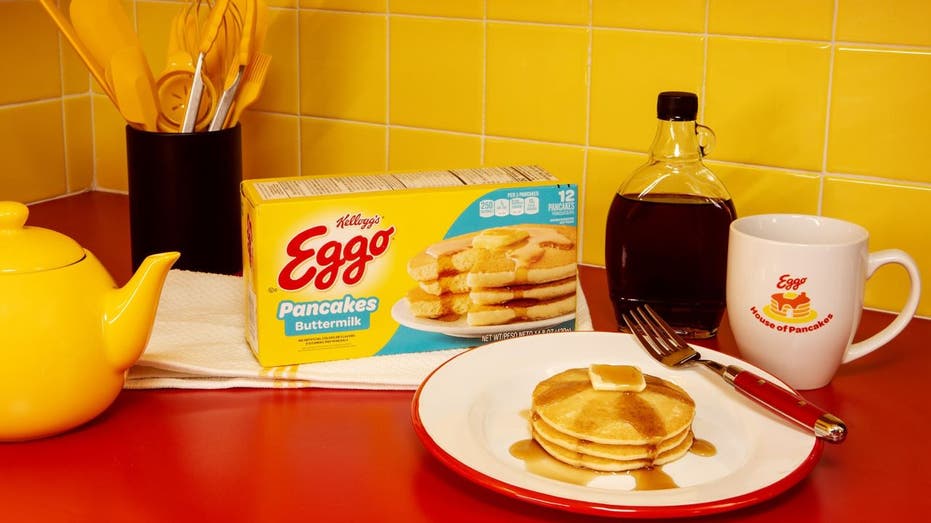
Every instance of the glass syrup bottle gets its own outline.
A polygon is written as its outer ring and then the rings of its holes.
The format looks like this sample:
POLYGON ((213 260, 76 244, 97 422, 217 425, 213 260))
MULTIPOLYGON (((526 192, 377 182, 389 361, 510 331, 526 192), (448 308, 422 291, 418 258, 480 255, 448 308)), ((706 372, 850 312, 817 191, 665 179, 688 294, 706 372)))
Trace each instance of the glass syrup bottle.
POLYGON ((648 304, 682 335, 688 338, 706 338, 715 336, 725 308, 725 284, 729 225, 737 215, 727 189, 702 162, 703 155, 713 146, 714 135, 710 128, 696 123, 698 99, 694 93, 669 91, 660 93, 657 102, 657 127, 647 163, 638 168, 620 186, 613 200, 607 219, 605 253, 609 293, 620 331, 628 331, 621 314, 641 304, 648 304))

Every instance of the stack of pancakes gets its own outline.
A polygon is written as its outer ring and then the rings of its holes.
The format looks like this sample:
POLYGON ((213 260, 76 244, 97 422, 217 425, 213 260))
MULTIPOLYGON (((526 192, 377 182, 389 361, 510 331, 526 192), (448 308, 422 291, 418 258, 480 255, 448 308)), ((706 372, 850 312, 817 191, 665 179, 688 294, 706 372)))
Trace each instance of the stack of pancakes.
POLYGON ((561 462, 598 471, 617 472, 653 467, 674 461, 688 452, 694 442, 691 426, 695 410, 694 401, 683 389, 665 380, 649 375, 642 375, 642 391, 612 384, 602 390, 596 389, 589 369, 576 367, 555 375, 539 383, 532 393, 531 431, 533 439, 550 455, 561 462))
POLYGON ((571 226, 523 224, 489 229, 446 239, 430 246, 410 260, 407 273, 419 284, 407 294, 413 316, 435 319, 456 319, 465 315, 468 324, 473 326, 506 324, 512 322, 548 319, 574 312, 576 305, 576 228, 571 226))

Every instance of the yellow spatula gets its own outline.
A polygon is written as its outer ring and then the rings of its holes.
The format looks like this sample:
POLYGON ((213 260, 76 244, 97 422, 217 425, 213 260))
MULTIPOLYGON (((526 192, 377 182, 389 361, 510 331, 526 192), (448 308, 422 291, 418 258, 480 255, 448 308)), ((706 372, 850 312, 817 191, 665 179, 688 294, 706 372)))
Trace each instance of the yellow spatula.
POLYGON ((114 105, 118 106, 115 95, 113 93, 105 78, 105 72, 102 64, 98 63, 83 41, 78 37, 73 26, 64 15, 56 6, 53 0, 39 0, 45 10, 78 55, 98 84, 114 105))
POLYGON ((117 104, 125 119, 129 122, 142 124, 143 129, 151 131, 157 130, 158 108, 156 104, 155 85, 153 77, 140 48, 133 46, 127 46, 113 53, 106 72, 117 99, 117 104))

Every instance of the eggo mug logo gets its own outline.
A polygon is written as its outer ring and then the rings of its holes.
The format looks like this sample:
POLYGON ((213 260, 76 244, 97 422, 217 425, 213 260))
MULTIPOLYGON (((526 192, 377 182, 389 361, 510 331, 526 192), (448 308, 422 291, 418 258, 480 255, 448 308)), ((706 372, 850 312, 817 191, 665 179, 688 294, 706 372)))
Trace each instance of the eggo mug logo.
POLYGON ((298 233, 287 243, 286 252, 290 259, 284 266, 278 276, 278 284, 283 290, 292 291, 300 290, 312 282, 315 288, 322 291, 328 290, 339 280, 348 285, 352 285, 361 281, 370 262, 387 251, 395 231, 394 226, 374 232, 370 237, 360 234, 351 237, 344 243, 338 240, 329 240, 318 246, 312 240, 327 236, 329 229, 324 225, 317 225, 298 233))
POLYGON ((760 310, 755 306, 751 306, 750 311, 758 321, 765 326, 780 332, 795 333, 811 332, 829 323, 833 318, 833 314, 829 314, 816 323, 810 323, 819 318, 817 311, 811 308, 811 300, 805 291, 798 292, 807 281, 808 277, 798 277, 788 274, 784 274, 779 277, 775 287, 780 291, 771 295, 769 303, 760 310), (796 326, 797 324, 811 324, 802 326, 796 326), (780 323, 769 322, 770 319, 780 323))

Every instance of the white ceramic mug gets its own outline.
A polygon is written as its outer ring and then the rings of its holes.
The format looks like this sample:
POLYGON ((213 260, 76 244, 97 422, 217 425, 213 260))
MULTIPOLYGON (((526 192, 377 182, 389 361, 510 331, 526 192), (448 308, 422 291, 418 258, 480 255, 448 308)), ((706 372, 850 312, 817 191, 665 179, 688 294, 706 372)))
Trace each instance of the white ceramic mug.
POLYGON ((920 295, 920 278, 917 265, 906 252, 896 249, 868 252, 869 232, 861 226, 841 220, 817 216, 786 214, 767 214, 740 218, 731 223, 729 237, 726 296, 729 323, 742 357, 749 362, 772 373, 794 388, 802 390, 821 387, 828 384, 840 365, 870 353, 888 342, 904 329, 915 313, 920 295), (890 263, 900 264, 907 270, 910 281, 910 293, 903 309, 888 326, 868 339, 853 343, 862 312, 865 283, 878 267, 890 263))

